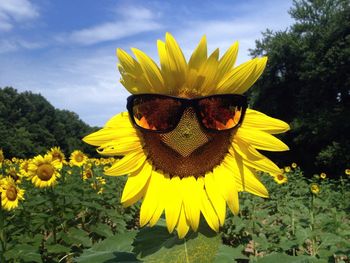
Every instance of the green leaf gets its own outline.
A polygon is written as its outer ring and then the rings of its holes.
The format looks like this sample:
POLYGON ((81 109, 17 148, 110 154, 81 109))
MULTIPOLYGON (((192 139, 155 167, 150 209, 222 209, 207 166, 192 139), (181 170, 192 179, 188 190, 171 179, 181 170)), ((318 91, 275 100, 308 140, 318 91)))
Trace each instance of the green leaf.
POLYGON ((165 226, 157 226, 150 228, 145 228, 140 231, 136 237, 134 244, 135 248, 134 252, 137 253, 141 260, 147 262, 204 262, 213 262, 218 252, 219 247, 221 243, 221 237, 202 225, 197 233, 191 233, 187 235, 186 239, 179 240, 176 234, 169 234, 165 226))
POLYGON ((237 247, 234 248, 229 246, 224 245, 220 245, 218 251, 218 252, 215 258, 214 263, 222 263, 237 262, 237 259, 248 259, 248 257, 242 254, 244 247, 241 245, 237 247))
POLYGON ((290 256, 285 254, 279 253, 275 253, 266 256, 258 260, 257 263, 282 263, 280 262, 287 263, 309 263, 314 262, 315 258, 307 256, 290 256))
POLYGON ((48 245, 47 248, 48 252, 54 254, 68 253, 70 252, 70 248, 59 244, 55 244, 53 245, 48 245))
POLYGON ((88 233, 85 231, 81 229, 75 228, 71 228, 68 230, 67 237, 70 238, 73 242, 74 243, 78 245, 81 244, 86 247, 90 247, 92 244, 91 240, 88 233))
POLYGON ((104 237, 108 237, 113 235, 113 233, 111 229, 108 225, 101 223, 99 223, 90 227, 90 231, 99 235, 100 236, 104 237))
POLYGON ((109 237, 102 241, 96 244, 89 249, 84 250, 82 255, 78 259, 77 257, 77 262, 89 263, 102 262, 138 262, 135 255, 131 252, 133 248, 132 243, 136 235, 136 231, 130 231, 124 233, 109 237))
POLYGON ((13 247, 7 251, 5 253, 5 258, 16 260, 14 259, 20 260, 23 262, 42 262, 41 256, 39 252, 38 248, 35 247, 27 244, 22 244, 13 247))

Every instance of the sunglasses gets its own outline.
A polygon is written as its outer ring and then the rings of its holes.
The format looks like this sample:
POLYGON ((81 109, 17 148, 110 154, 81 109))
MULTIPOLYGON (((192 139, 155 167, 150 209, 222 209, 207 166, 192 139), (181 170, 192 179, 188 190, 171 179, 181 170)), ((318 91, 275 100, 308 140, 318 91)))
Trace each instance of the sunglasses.
POLYGON ((169 132, 176 128, 184 112, 187 108, 191 108, 195 111, 197 119, 205 130, 215 132, 225 130, 229 130, 239 126, 243 120, 247 106, 247 100, 245 96, 236 94, 231 94, 215 95, 190 99, 157 94, 138 94, 127 97, 127 108, 134 126, 142 130, 164 133, 169 132))

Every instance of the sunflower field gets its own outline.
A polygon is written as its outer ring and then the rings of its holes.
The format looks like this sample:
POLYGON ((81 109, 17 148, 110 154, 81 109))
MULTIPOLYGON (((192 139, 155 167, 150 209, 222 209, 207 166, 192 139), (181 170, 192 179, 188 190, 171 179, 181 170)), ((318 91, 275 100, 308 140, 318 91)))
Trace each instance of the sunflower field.
POLYGON ((73 151, 68 162, 58 147, 54 147, 45 155, 40 155, 28 160, 14 158, 5 160, 0 150, 0 187, 1 199, 0 222, 0 262, 282 262, 350 262, 350 182, 350 170, 346 169, 338 181, 328 178, 327 174, 314 175, 311 179, 306 178, 300 168, 294 163, 281 170, 281 175, 273 179, 266 174, 260 174, 260 178, 266 185, 270 194, 270 198, 263 198, 240 192, 240 211, 237 217, 228 212, 226 222, 218 234, 209 229, 202 219, 198 232, 189 232, 185 239, 178 239, 176 233, 169 234, 166 228, 165 220, 161 219, 156 226, 139 228, 139 204, 126 208, 119 203, 126 180, 124 176, 113 177, 104 175, 104 170, 108 169, 116 159, 112 158, 90 159, 80 151, 73 151))

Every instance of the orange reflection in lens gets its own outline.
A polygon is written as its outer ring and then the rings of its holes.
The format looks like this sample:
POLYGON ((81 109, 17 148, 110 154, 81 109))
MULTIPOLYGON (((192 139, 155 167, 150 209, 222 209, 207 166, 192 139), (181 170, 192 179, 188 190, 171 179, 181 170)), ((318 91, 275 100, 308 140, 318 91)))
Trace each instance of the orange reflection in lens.
POLYGON ((233 117, 228 119, 226 123, 223 123, 217 120, 213 121, 215 122, 215 129, 218 130, 224 130, 233 128, 239 123, 241 116, 241 112, 242 108, 238 109, 238 107, 235 107, 235 111, 232 113, 234 114, 233 117))
POLYGON ((134 118, 137 125, 145 129, 154 130, 156 130, 156 127, 152 125, 149 125, 149 124, 146 118, 143 115, 141 119, 138 119, 135 115, 135 118, 134 118))

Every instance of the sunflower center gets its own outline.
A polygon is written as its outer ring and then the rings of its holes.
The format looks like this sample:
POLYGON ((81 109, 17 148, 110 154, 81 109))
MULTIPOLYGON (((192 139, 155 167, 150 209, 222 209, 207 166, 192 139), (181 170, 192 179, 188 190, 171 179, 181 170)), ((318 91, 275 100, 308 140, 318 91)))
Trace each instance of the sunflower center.
POLYGON ((82 155, 80 154, 76 155, 75 158, 76 162, 82 162, 84 159, 82 155))
POLYGON ((29 165, 27 161, 25 164, 24 162, 23 169, 25 172, 28 172, 28 167, 29 165))
POLYGON ((277 177, 278 180, 283 180, 284 178, 285 177, 281 174, 278 174, 277 177))
POLYGON ((52 154, 52 159, 55 160, 60 160, 58 161, 62 162, 62 155, 61 157, 60 153, 56 152, 52 154))
POLYGON ((159 169, 171 176, 178 176, 181 178, 189 176, 193 176, 197 177, 205 175, 205 173, 212 170, 215 166, 219 165, 228 151, 232 134, 232 131, 221 131, 217 133, 209 132, 203 129, 199 123, 192 108, 185 109, 185 111, 177 127, 171 132, 162 134, 149 132, 140 131, 142 137, 145 143, 145 148, 152 163, 156 169, 159 169))
POLYGON ((17 196, 17 191, 15 187, 14 186, 10 186, 6 191, 6 196, 8 200, 12 201, 16 200, 17 196))
POLYGON ((16 170, 10 170, 8 173, 8 174, 15 182, 21 178, 19 177, 16 170))
POLYGON ((85 171, 85 174, 86 178, 92 178, 93 177, 92 170, 89 169, 85 171))
POLYGON ((47 181, 51 179, 55 171, 54 167, 52 165, 48 164, 43 164, 39 166, 37 170, 37 174, 40 179, 44 181, 47 181))

